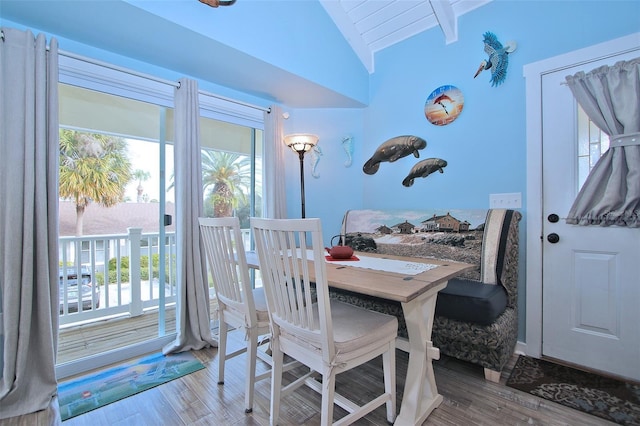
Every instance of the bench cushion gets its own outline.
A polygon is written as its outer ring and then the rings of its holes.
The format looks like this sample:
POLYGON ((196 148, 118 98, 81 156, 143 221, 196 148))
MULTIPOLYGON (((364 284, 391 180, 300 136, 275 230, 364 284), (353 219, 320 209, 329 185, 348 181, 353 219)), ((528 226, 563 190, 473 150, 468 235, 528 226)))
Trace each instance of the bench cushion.
POLYGON ((473 280, 459 279, 455 278, 450 280, 446 288, 440 291, 437 298, 435 314, 441 316, 456 320, 481 324, 486 325, 490 324, 503 313, 507 306, 507 295, 505 289, 501 286, 481 283, 473 280))

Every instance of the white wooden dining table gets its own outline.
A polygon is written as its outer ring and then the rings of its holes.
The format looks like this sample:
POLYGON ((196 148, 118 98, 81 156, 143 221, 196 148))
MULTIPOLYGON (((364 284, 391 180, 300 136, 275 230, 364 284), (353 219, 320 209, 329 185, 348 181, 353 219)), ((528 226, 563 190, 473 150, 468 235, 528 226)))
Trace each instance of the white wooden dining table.
MULTIPOLYGON (((355 257, 361 260, 335 261, 325 260, 329 287, 400 302, 402 307, 407 329, 408 339, 398 338, 397 347, 409 353, 407 374, 400 411, 394 424, 403 426, 408 425, 421 425, 433 410, 444 400, 437 390, 432 361, 440 357, 439 349, 432 345, 431 337, 437 293, 447 286, 448 280, 474 267, 470 264, 432 259, 405 257, 356 252, 355 257)), ((250 250, 247 254, 248 267, 259 269, 258 254, 250 250)))

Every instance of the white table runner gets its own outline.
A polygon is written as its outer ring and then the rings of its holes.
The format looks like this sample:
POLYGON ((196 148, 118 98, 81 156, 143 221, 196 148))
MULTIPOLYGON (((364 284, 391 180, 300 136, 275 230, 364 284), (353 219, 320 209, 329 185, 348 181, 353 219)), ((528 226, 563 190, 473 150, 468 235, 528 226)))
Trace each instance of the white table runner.
POLYGON ((383 271, 409 275, 417 275, 421 273, 437 267, 437 265, 425 263, 373 257, 359 255, 355 255, 361 260, 357 261, 325 261, 328 263, 361 268, 383 271))
MULTIPOLYGON (((359 255, 355 255, 361 260, 355 261, 333 261, 325 260, 326 263, 369 269, 402 274, 407 275, 416 275, 435 268, 439 265, 424 263, 374 257, 359 255)), ((254 251, 247 251, 248 260, 251 259, 257 264, 257 253, 254 251)), ((313 250, 306 250, 306 259, 313 260, 313 250)))

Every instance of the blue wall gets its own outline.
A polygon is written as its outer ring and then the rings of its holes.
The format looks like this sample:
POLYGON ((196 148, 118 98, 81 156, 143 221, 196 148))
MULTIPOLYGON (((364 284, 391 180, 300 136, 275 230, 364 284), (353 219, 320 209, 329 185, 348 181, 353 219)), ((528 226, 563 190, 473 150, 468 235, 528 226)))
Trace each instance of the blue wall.
MULTIPOLYGON (((363 177, 362 168, 364 151, 363 118, 365 113, 365 109, 298 109, 292 110, 290 118, 284 123, 285 133, 314 133, 320 136, 319 145, 323 153, 316 169, 319 178, 312 177, 312 166, 309 156, 305 156, 305 193, 306 217, 321 217, 323 224, 323 233, 325 245, 329 245, 331 236, 338 234, 345 209, 360 209, 365 205, 363 201, 363 177), (354 146, 352 164, 348 167, 344 166, 348 158, 343 148, 342 139, 350 135, 354 146)), ((287 197, 288 213, 289 217, 300 217, 300 194, 299 161, 296 154, 289 150, 286 153, 287 197)))
MULTIPOLYGON (((125 0, 130 3, 245 53, 339 92, 366 103, 368 86, 367 71, 318 1, 303 0, 256 1, 244 0, 238 1, 233 7, 212 9, 204 7, 197 1, 183 2, 178 9, 175 2, 125 0)), ((206 57, 206 52, 193 52, 206 57)))
POLYGON ((489 193, 522 192, 524 197, 526 178, 525 136, 526 116, 523 65, 640 30, 640 2, 496 1, 459 18, 459 41, 445 46, 440 30, 431 30, 383 51, 376 56, 376 72, 372 75, 370 101, 365 120, 365 136, 368 152, 389 137, 404 134, 415 134, 427 140, 428 145, 420 157, 441 157, 449 162, 443 174, 432 175, 407 189, 399 184, 415 159, 408 157, 370 177, 365 178, 363 199, 366 206, 383 207, 398 204, 409 207, 418 207, 427 202, 437 207, 488 207, 489 193), (446 126, 435 126, 426 121, 423 111, 425 100, 432 90, 444 84, 452 84, 462 90, 465 99, 464 110, 457 120, 446 126), (509 56, 509 68, 506 82, 498 87, 490 87, 488 70, 473 78, 480 61, 486 57, 482 40, 484 31, 493 31, 502 42, 513 40, 518 43, 517 50, 509 56), (379 197, 380 188, 387 188, 393 197, 379 197))
MULTIPOLYGON (((338 233, 341 212, 349 208, 381 208, 488 208, 490 193, 522 192, 520 290, 520 339, 524 340, 525 297, 526 189, 526 126, 524 65, 567 52, 640 31, 640 1, 503 1, 497 0, 463 16, 459 20, 459 40, 446 46, 441 29, 430 30, 380 52, 375 56, 375 72, 370 79, 370 105, 363 112, 362 138, 355 138, 358 162, 346 171, 342 168, 333 148, 325 154, 321 178, 307 186, 307 216, 318 214, 322 218, 326 236, 338 233), (449 162, 443 174, 437 173, 416 180, 408 189, 400 184, 417 159, 410 155, 394 163, 383 163, 375 176, 364 175, 362 166, 380 144, 393 136, 413 134, 424 138, 428 143, 419 158, 438 157, 449 162), (472 78, 480 63, 485 58, 483 36, 484 31, 493 31, 502 43, 512 39, 519 44, 510 59, 506 82, 498 87, 490 87, 488 70, 472 78), (456 120, 447 126, 434 126, 424 116, 424 104, 430 93, 440 85, 455 85, 464 93, 464 110, 456 120), (335 188, 335 177, 339 177, 341 185, 335 188)), ((351 130, 336 118, 346 113, 340 110, 306 112, 298 111, 297 131, 317 131, 324 145, 327 141, 325 134, 337 135, 351 130)), ((288 195, 289 213, 295 216, 298 199, 295 176, 290 174, 288 195)))
MULTIPOLYGON (((526 123, 524 65, 529 63, 635 32, 640 31, 640 1, 607 1, 579 2, 571 1, 544 2, 540 1, 496 1, 460 17, 458 41, 446 46, 440 29, 430 30, 376 54, 375 71, 370 80, 370 102, 363 114, 362 138, 356 139, 356 149, 361 161, 349 171, 330 169, 353 182, 350 199, 354 202, 361 199, 363 207, 374 208, 404 207, 417 208, 427 205, 435 207, 488 208, 489 193, 522 192, 524 201, 526 180, 525 129, 526 123), (414 134, 427 140, 428 147, 421 151, 421 158, 439 157, 449 161, 442 175, 438 173, 416 181, 412 187, 406 188, 400 183, 416 160, 411 155, 393 163, 384 163, 375 175, 369 176, 362 173, 362 165, 386 139, 403 134, 414 134), (487 70, 474 79, 474 74, 485 54, 482 35, 486 31, 493 31, 503 43, 511 39, 518 43, 518 49, 511 55, 507 79, 500 87, 491 87, 487 70), (457 120, 446 126, 434 126, 424 117, 424 104, 431 91, 444 84, 453 84, 463 91, 465 101, 464 110, 457 120)), ((316 131, 325 144, 324 133, 337 134, 354 130, 341 126, 342 120, 336 120, 345 110, 298 110, 291 114, 298 116, 294 131, 316 131)), ((319 204, 332 200, 333 193, 327 184, 327 191, 309 191, 306 202, 319 204)), ((339 165, 339 161, 326 154, 323 158, 324 166, 339 165)), ((297 202, 291 197, 289 204, 297 202)))
MULTIPOLYGON (((524 203, 526 195, 526 126, 524 65, 621 36, 640 31, 640 1, 502 1, 498 0, 460 17, 458 42, 446 45, 440 28, 433 29, 379 52, 375 59, 375 73, 370 76, 370 106, 362 110, 327 109, 317 110, 294 109, 285 127, 287 132, 317 132, 324 152, 319 168, 322 177, 314 181, 307 172, 307 216, 316 215, 326 219, 325 227, 337 232, 339 224, 333 212, 352 208, 430 207, 453 208, 488 208, 490 193, 521 192, 524 203), (364 175, 362 166, 380 144, 393 136, 414 134, 427 140, 427 148, 421 151, 421 158, 438 157, 449 162, 443 174, 435 173, 424 179, 417 179, 412 187, 406 188, 400 184, 416 160, 412 155, 392 163, 383 163, 375 176, 364 175), (518 43, 517 51, 511 54, 507 79, 499 87, 490 87, 488 70, 473 78, 475 71, 486 56, 482 39, 485 31, 493 31, 502 42, 513 40, 518 43), (434 126, 424 117, 424 104, 429 94, 438 87, 447 84, 455 85, 463 91, 465 102, 463 111, 457 120, 446 126, 434 126), (342 153, 335 148, 342 134, 356 133, 354 165, 347 169, 341 165, 342 153), (335 206, 324 216, 327 204, 335 206)), ((288 203, 289 213, 299 215, 299 193, 297 158, 292 158, 288 171, 288 203)))

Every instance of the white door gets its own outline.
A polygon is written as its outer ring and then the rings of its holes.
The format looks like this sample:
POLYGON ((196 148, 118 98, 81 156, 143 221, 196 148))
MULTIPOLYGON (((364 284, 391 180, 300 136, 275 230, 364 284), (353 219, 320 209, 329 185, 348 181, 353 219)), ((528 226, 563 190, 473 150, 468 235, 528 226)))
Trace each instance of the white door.
MULTIPOLYGON (((543 264, 542 355, 585 367, 624 377, 640 380, 640 229, 613 227, 567 225, 564 220, 585 176, 584 165, 592 155, 599 156, 597 144, 589 146, 589 127, 577 121, 577 105, 569 88, 563 83, 566 75, 571 75, 581 70, 586 72, 605 64, 611 65, 620 60, 636 57, 640 54, 636 51, 579 65, 543 75, 542 81, 542 158, 543 264), (580 149, 579 138, 584 141, 580 149)), ((598 129, 592 126, 590 139, 594 141, 598 129)))

